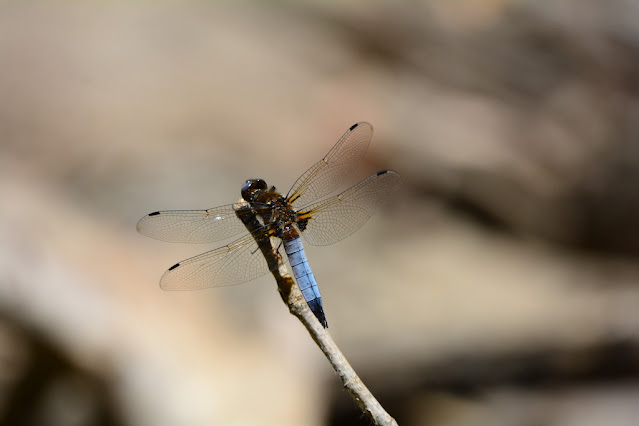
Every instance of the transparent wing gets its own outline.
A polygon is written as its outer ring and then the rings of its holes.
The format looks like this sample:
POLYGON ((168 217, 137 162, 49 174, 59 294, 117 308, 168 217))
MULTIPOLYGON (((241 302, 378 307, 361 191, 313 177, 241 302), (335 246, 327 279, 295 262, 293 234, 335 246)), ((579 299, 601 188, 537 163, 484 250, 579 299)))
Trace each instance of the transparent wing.
MULTIPOLYGON (((248 234, 227 245, 180 262, 167 270, 163 275, 160 281, 160 287, 165 290, 192 290, 218 286, 229 286, 253 280, 264 275, 269 272, 267 263, 252 234, 248 234)), ((278 248, 279 240, 272 239, 273 246, 278 248)), ((286 261, 286 256, 282 256, 282 260, 286 261)), ((284 255, 283 250, 280 249, 280 254, 284 255)))
POLYGON ((369 177, 335 197, 310 205, 300 210, 298 217, 302 220, 308 216, 308 222, 303 232, 304 237, 310 244, 320 246, 333 244, 352 234, 364 224, 401 184, 401 176, 393 171, 383 171, 369 177))
POLYGON ((373 134, 373 128, 369 123, 361 122, 351 126, 324 158, 314 165, 298 178, 289 192, 287 197, 294 206, 304 206, 336 190, 357 166, 365 154, 373 134))
POLYGON ((205 210, 188 210, 158 211, 145 216, 137 223, 137 231, 146 236, 162 241, 188 243, 207 243, 221 240, 235 236, 247 230, 241 221, 237 218, 233 204, 205 210))

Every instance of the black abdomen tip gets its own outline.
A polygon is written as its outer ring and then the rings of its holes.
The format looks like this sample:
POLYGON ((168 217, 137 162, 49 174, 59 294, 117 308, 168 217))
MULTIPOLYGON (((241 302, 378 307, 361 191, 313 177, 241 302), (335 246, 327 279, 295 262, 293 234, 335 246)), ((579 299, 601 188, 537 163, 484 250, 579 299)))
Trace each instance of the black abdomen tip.
POLYGON ((327 321, 323 309, 322 305, 321 298, 317 298, 307 303, 313 313, 324 328, 328 328, 327 321))
POLYGON ((359 124, 360 123, 356 123, 352 125, 349 129, 351 131, 356 128, 359 124))

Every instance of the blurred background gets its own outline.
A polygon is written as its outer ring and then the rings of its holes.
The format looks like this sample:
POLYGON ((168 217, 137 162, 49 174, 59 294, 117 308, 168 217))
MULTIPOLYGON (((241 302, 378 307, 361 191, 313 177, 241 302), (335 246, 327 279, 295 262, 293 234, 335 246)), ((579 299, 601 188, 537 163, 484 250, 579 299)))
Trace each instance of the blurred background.
POLYGON ((403 186, 388 205, 353 236, 330 247, 306 247, 320 286, 332 335, 369 388, 401 425, 638 425, 639 416, 639 3, 632 1, 494 1, 241 3, 191 2, 1 2, 0 13, 0 425, 369 425, 303 327, 286 311, 270 275, 244 285, 193 292, 162 292, 157 284, 165 269, 178 261, 216 247, 161 243, 135 233, 136 221, 155 210, 206 208, 236 202, 245 179, 260 177, 284 191, 356 121, 371 121, 376 131, 365 160, 349 184, 376 171, 390 168, 402 174, 403 186))

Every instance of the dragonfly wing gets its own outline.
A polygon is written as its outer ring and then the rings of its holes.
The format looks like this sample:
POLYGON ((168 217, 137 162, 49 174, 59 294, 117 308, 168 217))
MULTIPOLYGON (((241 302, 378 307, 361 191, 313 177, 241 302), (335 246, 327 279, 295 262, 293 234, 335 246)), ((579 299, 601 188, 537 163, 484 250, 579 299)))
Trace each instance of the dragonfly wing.
POLYGON ((186 210, 158 211, 145 216, 137 223, 137 231, 146 236, 163 241, 187 243, 207 243, 232 237, 237 235, 246 229, 235 213, 234 205, 232 204, 205 210, 186 210))
POLYGON ((298 178, 286 197, 296 206, 304 206, 336 190, 357 166, 365 154, 373 134, 373 128, 369 123, 361 122, 351 126, 324 158, 314 165, 298 178))
POLYGON ((393 171, 383 171, 369 177, 335 197, 316 203, 302 209, 297 213, 301 221, 297 223, 303 231, 304 237, 310 244, 320 246, 332 244, 339 241, 353 233, 363 225, 401 184, 401 176, 393 171), (304 229, 304 220, 307 216, 308 220, 304 229))
MULTIPOLYGON (((180 262, 168 269, 163 275, 160 281, 160 287, 165 290, 193 290, 219 286, 228 286, 242 283, 253 280, 262 276, 269 272, 267 263, 252 234, 248 234, 227 245, 180 262)), ((271 239, 273 246, 277 247, 275 239, 271 239)), ((281 249, 280 254, 284 254, 281 249)), ((283 260, 287 259, 284 255, 283 260)))

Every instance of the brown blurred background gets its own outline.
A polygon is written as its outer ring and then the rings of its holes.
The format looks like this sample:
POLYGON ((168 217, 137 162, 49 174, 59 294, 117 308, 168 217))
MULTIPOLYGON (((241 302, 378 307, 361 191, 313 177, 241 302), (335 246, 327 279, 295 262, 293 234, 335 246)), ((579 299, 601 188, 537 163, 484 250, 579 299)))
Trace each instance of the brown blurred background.
POLYGON ((351 123, 369 120, 377 129, 365 161, 351 183, 379 169, 395 169, 404 176, 402 190, 363 229, 337 245, 306 249, 322 291, 331 333, 374 394, 401 425, 639 425, 639 27, 639 2, 576 1, 538 2, 496 0, 447 2, 335 2, 210 4, 205 2, 63 3, 4 2, 0 4, 0 425, 368 425, 302 326, 285 310, 270 276, 239 286, 192 292, 161 292, 158 278, 171 264, 214 247, 159 243, 135 233, 137 219, 158 209, 206 208, 237 201, 243 180, 258 176, 286 191, 298 175, 322 157, 351 123))

